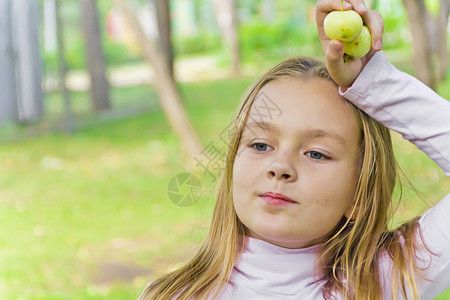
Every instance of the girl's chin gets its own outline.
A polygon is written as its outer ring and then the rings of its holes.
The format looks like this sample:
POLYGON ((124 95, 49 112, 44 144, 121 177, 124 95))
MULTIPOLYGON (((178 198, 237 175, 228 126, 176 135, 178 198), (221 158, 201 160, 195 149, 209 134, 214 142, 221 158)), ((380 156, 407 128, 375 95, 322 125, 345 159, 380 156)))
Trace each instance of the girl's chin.
POLYGON ((305 242, 297 241, 293 240, 295 241, 287 240, 289 241, 284 240, 280 240, 279 238, 275 239, 262 239, 265 241, 277 246, 285 248, 294 249, 303 248, 307 247, 307 244, 303 243, 305 242))
POLYGON ((282 230, 277 231, 272 229, 270 230, 266 230, 262 229, 255 231, 251 231, 247 229, 247 236, 265 241, 278 246, 286 248, 304 248, 312 246, 319 244, 324 242, 321 237, 317 238, 309 237, 293 236, 292 233, 289 234, 282 230))
POLYGON ((250 237, 262 240, 269 242, 273 244, 297 244, 301 243, 298 238, 292 237, 281 231, 257 231, 260 233, 251 232, 249 235, 250 237))

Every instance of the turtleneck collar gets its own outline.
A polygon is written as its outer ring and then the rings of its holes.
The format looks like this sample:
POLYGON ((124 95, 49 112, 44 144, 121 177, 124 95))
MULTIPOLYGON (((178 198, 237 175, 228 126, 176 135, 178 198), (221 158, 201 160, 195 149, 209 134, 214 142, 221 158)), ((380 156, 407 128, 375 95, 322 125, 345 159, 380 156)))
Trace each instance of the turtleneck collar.
POLYGON ((315 284, 313 273, 314 263, 321 244, 316 245, 305 248, 295 249, 284 248, 259 239, 246 237, 247 241, 246 247, 234 269, 233 276, 239 277, 239 280, 245 281, 256 289, 270 293, 274 293, 282 295, 297 295, 308 288, 310 285, 315 284))

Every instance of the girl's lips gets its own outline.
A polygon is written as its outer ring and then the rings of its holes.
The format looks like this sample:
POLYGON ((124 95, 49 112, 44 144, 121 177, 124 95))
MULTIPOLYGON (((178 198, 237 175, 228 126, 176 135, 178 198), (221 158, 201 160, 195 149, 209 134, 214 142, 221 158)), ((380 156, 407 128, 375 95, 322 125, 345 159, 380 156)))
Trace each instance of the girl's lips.
POLYGON ((297 204, 297 202, 288 197, 281 194, 269 192, 260 195, 260 198, 264 200, 267 204, 272 205, 288 205, 297 204))

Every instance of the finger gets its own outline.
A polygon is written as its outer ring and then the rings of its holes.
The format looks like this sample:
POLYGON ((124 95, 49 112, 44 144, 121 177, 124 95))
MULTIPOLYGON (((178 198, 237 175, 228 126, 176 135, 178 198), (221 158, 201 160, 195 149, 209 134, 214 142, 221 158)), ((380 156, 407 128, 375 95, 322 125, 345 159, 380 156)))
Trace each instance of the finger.
POLYGON ((364 15, 367 11, 367 9, 363 0, 345 0, 348 1, 352 6, 353 10, 354 10, 360 14, 360 15, 364 15))
POLYGON ((325 54, 326 58, 326 62, 327 68, 331 75, 332 74, 340 74, 344 67, 343 54, 344 56, 344 46, 342 42, 340 41, 335 40, 331 40, 325 54))
MULTIPOLYGON (((341 0, 319 0, 316 5, 316 20, 317 24, 323 26, 323 21, 328 13, 341 10, 341 0)), ((351 4, 346 1, 343 1, 343 6, 344 10, 348 10, 352 8, 351 4)))
POLYGON ((380 13, 376 11, 372 10, 369 10, 363 17, 363 19, 364 23, 368 26, 372 37, 372 48, 375 50, 381 50, 382 46, 383 35, 384 27, 384 23, 380 13))
POLYGON ((350 0, 344 0, 342 6, 341 4, 341 0, 318 0, 316 6, 316 10, 319 11, 323 12, 326 14, 332 11, 340 11, 343 5, 344 10, 348 10, 352 8, 352 6, 348 1, 350 0))

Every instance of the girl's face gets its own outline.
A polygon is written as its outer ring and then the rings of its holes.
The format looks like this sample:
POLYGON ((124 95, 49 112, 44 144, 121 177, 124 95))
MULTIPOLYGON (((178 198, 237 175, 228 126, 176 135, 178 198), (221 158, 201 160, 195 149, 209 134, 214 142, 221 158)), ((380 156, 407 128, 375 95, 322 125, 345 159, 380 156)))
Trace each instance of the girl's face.
POLYGON ((249 235, 286 248, 299 248, 306 247, 326 241, 330 236, 343 216, 349 217, 352 209, 352 203, 359 171, 359 129, 354 114, 339 94, 335 85, 324 79, 303 80, 297 79, 273 81, 264 86, 253 104, 242 135, 233 170, 233 199, 235 209, 240 220, 248 229, 249 235), (279 200, 280 193, 293 202, 279 200))

